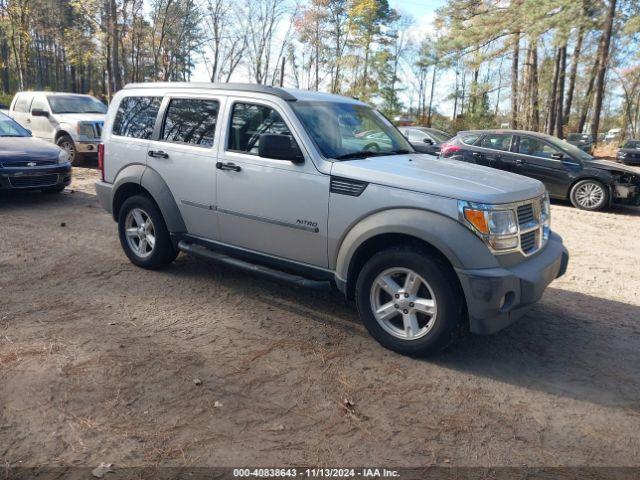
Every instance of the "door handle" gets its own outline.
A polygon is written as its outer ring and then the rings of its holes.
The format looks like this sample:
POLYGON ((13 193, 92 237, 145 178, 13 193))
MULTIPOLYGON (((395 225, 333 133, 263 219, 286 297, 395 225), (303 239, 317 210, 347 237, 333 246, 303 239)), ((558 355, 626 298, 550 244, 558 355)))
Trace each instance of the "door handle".
POLYGON ((162 158, 166 159, 170 157, 169 156, 166 152, 160 150, 158 151, 151 150, 149 151, 148 152, 148 156, 156 158, 162 158))
POLYGON ((517 165, 521 165, 525 163, 524 160, 517 158, 514 161, 514 163, 517 165))
POLYGON ((473 151, 472 156, 478 158, 482 157, 482 154, 478 152, 474 152, 473 151))
POLYGON ((219 162, 216 163, 216 168, 222 170, 232 171, 239 172, 241 171, 241 167, 231 162, 227 163, 219 162))

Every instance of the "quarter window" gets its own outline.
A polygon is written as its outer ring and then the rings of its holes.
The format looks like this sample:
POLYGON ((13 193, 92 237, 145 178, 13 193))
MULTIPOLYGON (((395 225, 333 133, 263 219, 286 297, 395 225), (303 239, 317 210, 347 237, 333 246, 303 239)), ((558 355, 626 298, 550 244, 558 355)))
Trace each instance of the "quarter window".
POLYGON ((228 150, 253 154, 258 155, 260 135, 265 134, 280 134, 290 136, 293 145, 295 143, 292 134, 279 113, 269 107, 260 105, 240 103, 236 103, 233 108, 228 144, 228 150))
POLYGON ((118 108, 111 133, 115 135, 144 139, 148 139, 152 136, 156 119, 161 103, 161 97, 137 97, 131 96, 122 99, 118 108))
POLYGON ((484 148, 503 151, 509 151, 510 149, 513 136, 504 134, 491 134, 483 137, 481 141, 479 146, 484 148))
POLYGON ((162 140, 169 142, 196 145, 203 147, 212 147, 214 142, 214 136, 219 109, 219 101, 200 99, 172 99, 168 107, 163 129, 162 140))
POLYGON ((520 140, 518 149, 519 153, 542 158, 551 158, 553 154, 560 153, 560 151, 545 142, 535 138, 525 137, 521 137, 520 140))

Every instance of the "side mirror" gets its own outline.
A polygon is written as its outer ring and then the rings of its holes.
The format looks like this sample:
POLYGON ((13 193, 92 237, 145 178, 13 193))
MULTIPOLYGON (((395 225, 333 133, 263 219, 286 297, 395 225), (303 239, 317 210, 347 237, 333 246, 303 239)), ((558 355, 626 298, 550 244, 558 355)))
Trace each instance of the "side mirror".
POLYGON ((562 160, 564 157, 565 156, 561 153, 555 153, 551 155, 551 158, 557 160, 562 160))
POLYGON ((259 156, 261 157, 280 160, 287 160, 293 163, 304 163, 304 158, 300 150, 296 145, 292 143, 292 139, 290 136, 281 134, 261 134, 259 141, 259 156))
POLYGON ((434 143, 432 139, 428 138, 424 138, 423 141, 424 143, 429 145, 433 145, 433 143, 434 143))
POLYGON ((31 115, 35 117, 49 117, 49 112, 46 111, 41 109, 34 109, 31 111, 31 115))

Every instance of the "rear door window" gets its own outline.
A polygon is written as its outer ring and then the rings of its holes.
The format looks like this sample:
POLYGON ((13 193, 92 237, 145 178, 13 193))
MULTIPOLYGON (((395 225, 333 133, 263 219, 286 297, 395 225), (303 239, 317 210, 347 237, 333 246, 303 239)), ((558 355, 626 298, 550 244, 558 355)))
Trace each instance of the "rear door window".
POLYGON ((143 139, 150 139, 153 133, 156 119, 162 99, 162 97, 153 97, 131 96, 122 99, 118 108, 112 129, 114 135, 143 139))
POLYGON ((27 95, 20 95, 16 101, 16 102, 14 106, 14 111, 16 112, 20 112, 24 113, 29 112, 31 100, 31 97, 27 95))
POLYGON ((475 144, 478 140, 480 136, 481 135, 475 134, 470 134, 468 135, 462 136, 460 140, 461 142, 467 145, 475 145, 475 144))
POLYGON ((510 151, 513 135, 509 134, 488 134, 483 137, 479 145, 480 147, 490 149, 502 151, 510 151))
POLYGON ((169 104, 165 118, 161 139, 168 142, 193 145, 203 147, 213 147, 214 137, 219 109, 219 102, 215 100, 201 99, 172 99, 169 104))

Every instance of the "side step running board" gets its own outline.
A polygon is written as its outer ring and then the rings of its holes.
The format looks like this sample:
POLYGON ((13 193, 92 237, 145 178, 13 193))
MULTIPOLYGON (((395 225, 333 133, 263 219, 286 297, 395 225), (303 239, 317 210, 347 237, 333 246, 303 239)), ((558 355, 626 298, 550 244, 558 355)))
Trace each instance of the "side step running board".
POLYGON ((196 244, 180 241, 177 246, 183 252, 207 258, 220 263, 245 270, 249 272, 306 288, 321 289, 329 289, 331 286, 329 281, 325 281, 311 280, 297 275, 284 272, 270 268, 265 266, 252 263, 220 253, 196 244))

